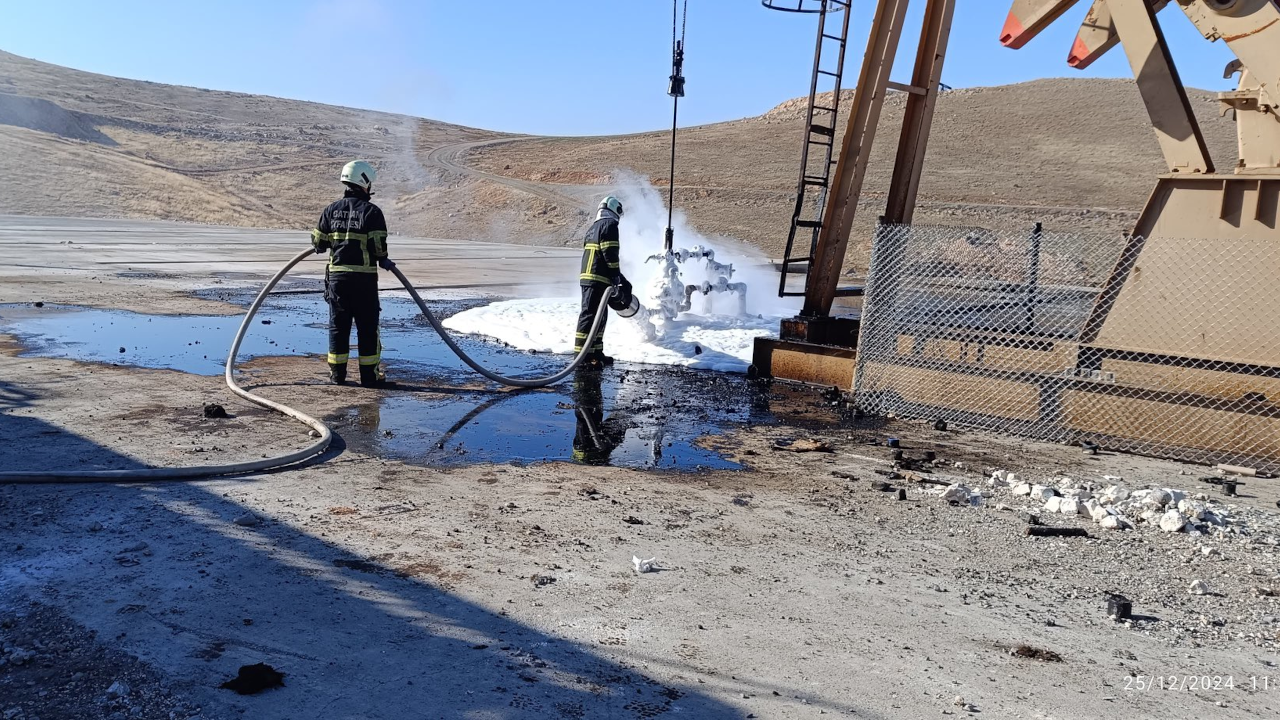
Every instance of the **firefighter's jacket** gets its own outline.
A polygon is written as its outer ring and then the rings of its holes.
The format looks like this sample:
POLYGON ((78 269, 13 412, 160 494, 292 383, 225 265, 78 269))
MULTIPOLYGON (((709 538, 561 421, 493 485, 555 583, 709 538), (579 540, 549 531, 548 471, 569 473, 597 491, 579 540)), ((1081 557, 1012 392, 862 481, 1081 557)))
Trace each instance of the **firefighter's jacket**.
POLYGON ((587 232, 584 243, 580 277, 580 284, 598 284, 615 285, 621 277, 619 253, 620 247, 618 224, 618 217, 607 211, 603 211, 587 232))
POLYGON ((322 213, 317 227, 312 233, 312 241, 317 251, 329 249, 330 257, 328 271, 332 273, 378 273, 378 260, 387 257, 387 229, 382 210, 369 200, 369 196, 356 190, 348 189, 342 198, 329 205, 322 213))

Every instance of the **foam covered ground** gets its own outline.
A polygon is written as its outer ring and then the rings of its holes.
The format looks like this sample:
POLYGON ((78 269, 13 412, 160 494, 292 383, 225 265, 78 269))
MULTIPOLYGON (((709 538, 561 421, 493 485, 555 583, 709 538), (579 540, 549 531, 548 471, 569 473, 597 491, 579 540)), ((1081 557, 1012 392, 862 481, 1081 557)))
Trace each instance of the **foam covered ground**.
MULTIPOLYGON (((673 323, 662 337, 647 341, 637 319, 623 319, 614 314, 610 315, 605 336, 605 352, 619 361, 650 364, 675 365, 729 372, 745 372, 751 361, 754 338, 761 336, 775 336, 780 319, 757 316, 738 317, 717 315, 703 316, 685 313, 673 323)), ((523 350, 571 354, 580 301, 576 298, 552 299, 527 299, 504 301, 459 313, 445 320, 443 325, 455 332, 487 336, 523 350)))

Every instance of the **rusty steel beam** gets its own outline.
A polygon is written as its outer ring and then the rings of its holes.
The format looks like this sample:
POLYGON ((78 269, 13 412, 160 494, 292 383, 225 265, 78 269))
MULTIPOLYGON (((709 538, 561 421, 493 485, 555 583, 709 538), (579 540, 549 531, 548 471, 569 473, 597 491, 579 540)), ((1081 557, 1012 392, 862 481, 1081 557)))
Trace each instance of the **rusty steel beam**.
POLYGON ((1008 48, 1019 49, 1045 29, 1079 1, 1077 0, 1014 0, 1000 36, 1000 42, 1008 48))
POLYGON ((897 51, 909 0, 882 0, 877 5, 836 170, 830 189, 811 269, 802 315, 809 317, 828 316, 835 298, 859 197, 861 193, 894 59, 897 51))
POLYGON ((1137 81, 1138 87, 1151 119, 1170 173, 1213 173, 1214 167, 1207 146, 1153 10, 1146 0, 1108 0, 1113 21, 1137 81))
MULTIPOLYGON (((1094 0, 1093 6, 1089 10, 1068 56, 1067 64, 1074 68, 1084 70, 1120 43, 1107 0, 1094 0)), ((1146 0, 1156 13, 1164 9, 1171 0, 1146 0)))
POLYGON ((946 54, 955 8, 955 0, 928 0, 913 73, 912 85, 923 92, 910 94, 906 101, 904 120, 887 200, 885 222, 892 224, 908 224, 912 222, 946 54))

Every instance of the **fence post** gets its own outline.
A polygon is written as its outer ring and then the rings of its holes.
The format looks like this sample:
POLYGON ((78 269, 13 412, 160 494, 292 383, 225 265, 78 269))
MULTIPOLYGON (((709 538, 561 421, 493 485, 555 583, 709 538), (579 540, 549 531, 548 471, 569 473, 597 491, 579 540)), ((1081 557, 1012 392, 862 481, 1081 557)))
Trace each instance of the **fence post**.
POLYGON ((1042 229, 1042 223, 1036 222, 1028 241, 1026 276, 1025 280, 1026 296, 1024 303, 1025 316, 1024 325, 1024 332, 1029 334, 1035 331, 1037 298, 1038 292, 1038 277, 1040 269, 1042 229))

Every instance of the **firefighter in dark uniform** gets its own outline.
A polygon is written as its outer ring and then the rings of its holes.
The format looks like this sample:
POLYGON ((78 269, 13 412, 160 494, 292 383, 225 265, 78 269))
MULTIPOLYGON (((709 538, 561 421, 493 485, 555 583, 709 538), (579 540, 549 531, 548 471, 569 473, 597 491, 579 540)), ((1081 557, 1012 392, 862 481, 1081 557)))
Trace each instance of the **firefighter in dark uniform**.
MULTIPOLYGON (((623 214, 623 206, 615 196, 608 196, 601 201, 596 219, 588 231, 584 241, 580 278, 582 294, 581 308, 576 330, 575 353, 581 352, 587 340, 596 315, 607 289, 614 286, 616 294, 625 295, 628 303, 631 296, 631 286, 620 270, 619 222, 623 214)), ((604 330, 607 316, 601 320, 600 330, 583 364, 587 369, 598 369, 613 363, 613 359, 604 354, 604 330)))
POLYGON ((327 207, 322 213, 317 227, 311 234, 316 254, 329 250, 329 263, 326 270, 325 295, 330 311, 328 354, 327 358, 331 382, 345 384, 349 357, 351 328, 354 321, 358 338, 358 359, 361 386, 378 387, 385 379, 381 366, 381 347, 379 331, 378 267, 389 270, 395 265, 388 259, 386 223, 382 211, 370 201, 376 171, 367 161, 356 160, 344 166, 339 179, 347 188, 343 197, 327 207))

